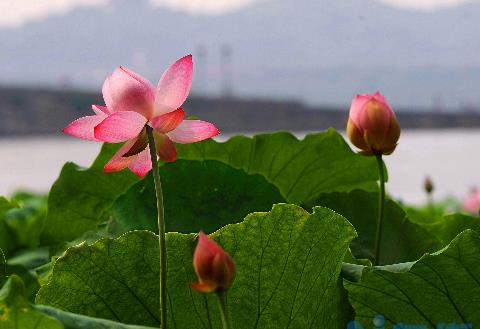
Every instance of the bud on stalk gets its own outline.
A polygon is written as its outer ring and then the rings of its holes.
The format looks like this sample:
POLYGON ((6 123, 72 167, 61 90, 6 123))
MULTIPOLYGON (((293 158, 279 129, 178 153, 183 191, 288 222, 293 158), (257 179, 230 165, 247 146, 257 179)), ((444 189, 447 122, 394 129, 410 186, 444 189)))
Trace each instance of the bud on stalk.
POLYGON ((480 215, 480 188, 476 187, 473 187, 470 192, 463 200, 461 204, 461 207, 464 211, 473 215, 480 215))
POLYGON ((424 180, 424 188, 425 192, 429 195, 433 193, 434 187, 433 182, 429 176, 426 176, 424 180))
POLYGON ((374 94, 366 94, 358 95, 353 99, 349 114, 349 119, 347 125, 347 134, 351 142, 360 149, 362 154, 367 155, 389 155, 395 150, 400 134, 400 127, 394 112, 386 101, 383 95, 378 92, 374 94))
POLYGON ((194 253, 193 262, 195 271, 199 280, 197 283, 190 283, 190 287, 202 293, 217 292, 221 292, 227 290, 231 285, 235 276, 235 265, 229 254, 224 251, 221 247, 212 240, 211 241, 205 233, 201 232, 199 234, 198 243, 194 253))

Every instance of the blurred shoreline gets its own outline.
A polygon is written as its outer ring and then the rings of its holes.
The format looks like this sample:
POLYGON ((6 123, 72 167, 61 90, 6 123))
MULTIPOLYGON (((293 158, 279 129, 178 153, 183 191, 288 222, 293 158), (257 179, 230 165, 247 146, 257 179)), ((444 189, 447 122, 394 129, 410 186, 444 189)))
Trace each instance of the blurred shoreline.
MULTIPOLYGON (((333 127, 340 130, 345 128, 348 114, 348 103, 344 106, 315 106, 296 101, 264 99, 246 99, 233 97, 213 98, 193 95, 187 99, 184 107, 188 115, 212 122, 224 133, 271 131, 283 130, 292 131, 318 131, 333 127)), ((2 117, 0 124, 0 136, 40 136, 57 135, 69 123, 80 116, 92 115, 91 104, 104 104, 101 94, 85 91, 10 87, 0 87, 0 110, 2 117)), ((395 108, 402 129, 413 129, 480 128, 480 112, 473 108, 460 111, 442 111, 438 109, 400 108, 395 108)))

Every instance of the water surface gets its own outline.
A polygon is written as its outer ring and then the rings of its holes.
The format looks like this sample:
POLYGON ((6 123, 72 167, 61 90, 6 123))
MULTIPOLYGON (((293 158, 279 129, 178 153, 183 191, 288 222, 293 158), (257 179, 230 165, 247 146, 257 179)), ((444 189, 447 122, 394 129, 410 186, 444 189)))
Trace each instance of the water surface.
MULTIPOLYGON (((423 178, 427 174, 431 176, 436 186, 435 196, 438 198, 450 195, 461 197, 474 185, 480 185, 480 131, 470 130, 421 130, 419 131, 404 131, 401 136, 399 146, 393 155, 384 157, 389 169, 390 180, 387 185, 388 192, 406 202, 418 204, 424 202, 425 197, 422 187, 423 178)), ((0 153, 2 158, 0 168, 0 195, 7 195, 19 189, 27 189, 35 191, 48 191, 53 182, 57 178, 64 163, 68 161, 72 161, 83 166, 89 166, 99 151, 101 144, 94 142, 88 142, 66 137, 37 137, 33 138, 6 138, 0 139, 0 153)), ((306 133, 297 133, 301 137, 306 133)))

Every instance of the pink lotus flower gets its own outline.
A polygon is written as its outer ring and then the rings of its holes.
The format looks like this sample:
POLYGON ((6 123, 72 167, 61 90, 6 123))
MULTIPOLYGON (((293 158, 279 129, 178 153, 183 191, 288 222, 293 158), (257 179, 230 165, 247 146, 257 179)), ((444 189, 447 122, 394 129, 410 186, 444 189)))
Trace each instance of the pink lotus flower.
POLYGON ((171 162, 176 160, 176 149, 173 142, 182 144, 197 142, 220 134, 213 124, 198 120, 185 120, 185 113, 181 107, 187 96, 191 86, 193 71, 192 55, 188 55, 178 60, 167 69, 162 76, 156 88, 147 79, 124 67, 119 67, 103 82, 102 93, 106 106, 95 105, 91 106, 96 115, 79 118, 64 128, 64 132, 82 139, 115 143, 126 142, 104 167, 104 172, 114 172, 119 171, 127 167, 137 175, 142 177, 150 171, 152 167, 146 131, 146 124, 154 129, 154 137, 158 156, 162 161, 171 162))
POLYGON ((200 231, 197 246, 195 250, 193 262, 196 273, 199 279, 199 283, 190 283, 190 287, 198 291, 203 293, 224 291, 230 287, 235 277, 235 265, 229 254, 224 251, 221 247, 212 240, 204 233, 200 231))
POLYGON ((367 94, 357 95, 353 100, 351 105, 347 127, 347 134, 352 143, 361 150, 363 154, 368 155, 383 154, 387 155, 392 153, 395 149, 400 135, 400 129, 399 124, 393 111, 385 99, 383 95, 378 92, 374 94, 367 94))
POLYGON ((473 188, 467 196, 463 201, 461 205, 461 208, 465 211, 471 214, 475 215, 479 215, 480 209, 480 188, 473 188))

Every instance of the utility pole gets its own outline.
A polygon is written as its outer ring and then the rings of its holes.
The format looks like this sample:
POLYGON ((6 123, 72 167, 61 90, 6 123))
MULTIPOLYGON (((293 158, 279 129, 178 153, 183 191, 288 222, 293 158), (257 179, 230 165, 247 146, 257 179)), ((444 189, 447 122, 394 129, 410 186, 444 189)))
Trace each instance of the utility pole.
POLYGON ((197 46, 196 51, 195 61, 197 62, 195 66, 195 75, 196 77, 195 92, 201 96, 208 94, 208 80, 207 57, 207 51, 205 46, 201 44, 197 46))
POLYGON ((221 63, 221 96, 225 98, 229 98, 233 97, 233 93, 232 70, 232 60, 233 50, 229 44, 223 44, 220 49, 221 63))

